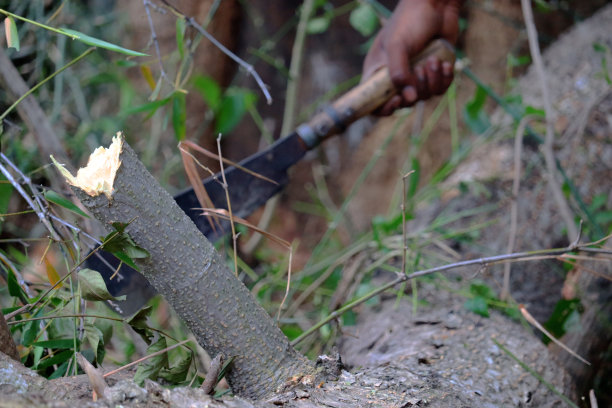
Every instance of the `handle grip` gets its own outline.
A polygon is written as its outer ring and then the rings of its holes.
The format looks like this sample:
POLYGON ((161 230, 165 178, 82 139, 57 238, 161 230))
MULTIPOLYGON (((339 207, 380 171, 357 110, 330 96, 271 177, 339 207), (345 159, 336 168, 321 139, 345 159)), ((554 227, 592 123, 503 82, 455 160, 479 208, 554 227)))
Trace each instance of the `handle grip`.
MULTIPOLYGON (((297 132, 309 148, 313 148, 327 138, 343 131, 349 125, 358 119, 371 113, 381 106, 396 94, 396 90, 390 78, 388 70, 385 66, 376 72, 365 82, 358 85, 343 95, 332 104, 316 115, 308 122, 299 126, 297 132)), ((427 48, 411 59, 413 66, 421 64, 430 56, 435 55, 442 61, 454 63, 455 55, 453 46, 444 39, 436 39, 429 44, 427 48)))

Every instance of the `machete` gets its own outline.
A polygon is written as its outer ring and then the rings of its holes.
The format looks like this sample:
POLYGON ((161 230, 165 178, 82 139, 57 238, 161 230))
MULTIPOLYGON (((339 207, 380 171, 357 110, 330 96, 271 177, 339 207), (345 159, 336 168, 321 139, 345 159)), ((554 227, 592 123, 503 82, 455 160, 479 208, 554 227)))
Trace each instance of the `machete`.
MULTIPOLYGON (((371 113, 392 97, 396 92, 386 68, 382 68, 374 73, 369 79, 353 88, 338 99, 331 105, 326 106, 309 121, 301 125, 291 134, 278 140, 267 148, 239 162, 237 166, 228 167, 224 172, 233 215, 240 218, 246 217, 280 191, 289 182, 288 169, 303 158, 306 153, 331 136, 341 133, 356 120, 371 113)), ((113 296, 128 295, 125 301, 111 303, 112 307, 124 316, 131 315, 141 308, 156 292, 141 274, 126 265, 122 265, 115 277, 111 278, 119 266, 119 261, 112 255, 103 251, 97 251, 96 255, 89 258, 86 267, 99 271, 105 280, 109 291, 113 296)), ((177 203, 193 221, 199 229, 211 242, 223 236, 229 228, 229 222, 215 223, 215 228, 205 216, 194 190, 190 188, 180 193, 174 197, 177 203)), ((436 39, 425 50, 412 59, 413 66, 423 62, 429 57, 435 55, 441 61, 454 62, 455 56, 453 47, 444 40, 436 39)), ((220 181, 222 177, 218 174, 204 180, 203 184, 215 208, 227 209, 226 191, 220 181)))

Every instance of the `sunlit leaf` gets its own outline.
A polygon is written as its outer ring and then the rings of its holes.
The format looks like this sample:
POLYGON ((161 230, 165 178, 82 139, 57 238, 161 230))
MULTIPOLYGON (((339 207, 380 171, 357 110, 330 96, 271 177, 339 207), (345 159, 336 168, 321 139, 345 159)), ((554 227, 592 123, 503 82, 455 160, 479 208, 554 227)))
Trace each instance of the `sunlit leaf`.
POLYGON ((155 90, 156 86, 156 82, 153 76, 151 69, 148 65, 140 65, 140 70, 143 77, 147 83, 151 90, 155 90))
POLYGON ((57 271, 53 265, 49 260, 45 258, 45 267, 47 275, 49 282, 52 286, 54 286, 60 281, 60 277, 57 271))
POLYGON ((14 19, 9 16, 4 20, 5 26, 5 34, 8 48, 13 48, 17 51, 21 50, 20 49, 20 42, 17 27, 14 19))

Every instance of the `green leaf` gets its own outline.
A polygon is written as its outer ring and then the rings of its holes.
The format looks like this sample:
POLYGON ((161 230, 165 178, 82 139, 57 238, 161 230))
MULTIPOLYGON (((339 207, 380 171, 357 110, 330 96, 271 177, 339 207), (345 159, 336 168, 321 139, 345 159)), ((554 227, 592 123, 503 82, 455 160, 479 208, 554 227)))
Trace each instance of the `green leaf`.
POLYGON ((173 94, 172 115, 172 122, 174 130, 176 140, 179 141, 184 140, 186 136, 186 98, 184 93, 180 92, 176 92, 173 94))
POLYGON ((165 105, 169 102, 171 98, 169 97, 164 99, 151 102, 141 105, 124 110, 122 113, 126 115, 130 115, 138 113, 143 113, 145 112, 151 115, 155 113, 159 108, 165 105))
POLYGON ((211 110, 216 111, 219 105, 221 100, 221 96, 222 92, 220 87, 216 81, 210 77, 201 75, 198 75, 194 78, 193 83, 195 88, 200 94, 211 110))
POLYGON ((493 300, 497 298, 495 291, 485 284, 480 282, 470 284, 470 293, 477 297, 481 297, 485 299, 493 300))
POLYGON ((89 216, 73 203, 69 200, 52 190, 45 190, 44 196, 46 200, 62 207, 77 214, 87 218, 91 218, 89 216))
POLYGON ((481 316, 485 317, 489 317, 488 305, 486 299, 482 297, 476 297, 472 299, 468 299, 464 304, 464 307, 468 310, 481 316))
MULTIPOLYGON (((143 363, 139 364, 133 380, 139 385, 142 385, 147 378, 154 380, 158 378, 159 371, 169 366, 168 359, 168 353, 166 352, 147 359, 143 363)), ((160 339, 147 348, 147 355, 166 349, 167 345, 165 337, 160 337, 160 339)))
POLYGON ((32 367, 37 367, 43 354, 45 348, 34 346, 31 355, 32 353, 33 364, 32 362, 32 367))
POLYGON ((99 347, 104 345, 103 338, 103 334, 101 330, 95 326, 90 322, 86 322, 84 326, 84 330, 85 338, 87 339, 93 350, 98 351, 99 347))
POLYGON ((236 89, 228 92, 224 97, 215 116, 215 129, 216 133, 226 134, 232 131, 240 122, 246 112, 256 102, 256 97, 254 93, 248 90, 236 89))
MULTIPOLYGON (((579 314, 581 308, 580 299, 574 299, 569 300, 565 299, 562 299, 556 303, 555 307, 548 321, 544 323, 544 327, 555 337, 558 338, 562 336, 567 332, 567 328, 572 326, 579 317, 573 314, 579 314)), ((546 345, 551 339, 545 339, 546 345)))
POLYGON ((86 268, 79 271, 79 278, 81 290, 81 295, 83 299, 91 301, 120 300, 125 300, 126 296, 124 295, 117 297, 112 296, 108 291, 104 280, 99 272, 86 268))
POLYGON ((543 109, 539 109, 532 106, 527 106, 526 105, 524 114, 527 115, 535 115, 544 118, 545 116, 545 110, 543 109))
POLYGON ((369 3, 362 2, 360 5, 351 12, 349 20, 352 27, 360 33, 363 37, 368 37, 376 31, 379 25, 378 18, 374 9, 369 3))
POLYGON ((17 280, 17 279, 15 275, 11 269, 8 270, 7 282, 9 293, 10 296, 15 297, 20 297, 23 295, 23 291, 17 280))
POLYGON ((27 323, 22 333, 22 344, 27 347, 31 346, 33 341, 37 338, 40 328, 40 321, 32 321, 27 323))
POLYGON ((138 271, 140 271, 138 267, 135 263, 132 258, 130 258, 127 254, 122 251, 116 251, 111 253, 116 257, 122 262, 126 264, 130 267, 138 271))
POLYGON ((5 33, 7 44, 9 48, 13 48, 17 51, 21 50, 20 49, 20 42, 17 27, 14 19, 10 16, 5 19, 5 33))
POLYGON ((320 34, 325 32, 329 27, 331 22, 331 18, 326 15, 322 16, 313 18, 308 21, 306 30, 308 34, 320 34))
MULTIPOLYGON (((52 374, 47 377, 50 380, 56 379, 65 376, 66 373, 68 369, 70 361, 69 362, 70 358, 67 358, 52 374)), ((67 357, 71 357, 73 356, 72 352, 69 351, 67 352, 71 354, 67 357)))
POLYGON ((186 24, 185 19, 181 18, 177 18, 176 23, 176 40, 177 48, 179 52, 180 60, 184 59, 184 37, 186 26, 186 24))
POLYGON ((180 358, 178 362, 169 369, 162 369, 159 374, 160 377, 168 381, 176 384, 185 381, 191 365, 192 361, 192 354, 190 353, 184 357, 180 358))
POLYGON ((594 51, 605 54, 609 49, 607 45, 597 42, 596 42, 592 44, 594 51))
POLYGON ((139 270, 136 264, 134 263, 133 258, 139 259, 148 257, 151 255, 146 250, 136 245, 129 235, 124 231, 129 224, 123 223, 115 222, 111 224, 115 230, 102 238, 103 248, 134 269, 139 270))
POLYGON ((2 214, 6 214, 8 210, 9 203, 13 192, 13 188, 11 184, 7 181, 4 175, 0 174, 0 233, 2 229, 3 221, 2 214))
MULTIPOLYGON (((34 346, 53 349, 72 349, 75 344, 75 340, 72 338, 67 338, 65 339, 57 339, 41 341, 36 342, 31 344, 34 346)), ((76 342, 77 346, 79 345, 78 339, 76 342)))
POLYGON ((478 134, 484 133, 490 126, 490 122, 486 113, 483 108, 487 98, 487 91, 482 87, 478 86, 472 99, 466 104, 463 112, 465 121, 472 131, 478 134))
POLYGON ((72 38, 89 45, 132 56, 148 56, 148 54, 143 53, 131 50, 96 38, 87 35, 78 31, 66 28, 60 28, 58 31, 69 36, 72 38))
POLYGON ((508 64, 509 66, 514 67, 518 67, 528 65, 531 61, 531 59, 529 55, 525 55, 516 57, 514 56, 515 55, 509 54, 507 58, 508 64))
POLYGON ((147 320, 150 315, 152 310, 152 306, 147 306, 140 310, 125 322, 130 325, 135 332, 138 333, 147 344, 150 344, 153 337, 153 334, 148 325, 147 320))
POLYGON ((588 207, 590 211, 594 211, 598 210, 605 205, 606 205, 608 198, 608 194, 604 193, 600 193, 602 194, 598 194, 593 197, 591 203, 588 207))
MULTIPOLYGON (((53 356, 42 361, 39 364, 35 369, 40 370, 50 367, 54 365, 63 363, 70 359, 74 354, 72 350, 65 350, 59 353, 58 353, 53 356)), ((65 373, 65 368, 64 371, 65 373)))

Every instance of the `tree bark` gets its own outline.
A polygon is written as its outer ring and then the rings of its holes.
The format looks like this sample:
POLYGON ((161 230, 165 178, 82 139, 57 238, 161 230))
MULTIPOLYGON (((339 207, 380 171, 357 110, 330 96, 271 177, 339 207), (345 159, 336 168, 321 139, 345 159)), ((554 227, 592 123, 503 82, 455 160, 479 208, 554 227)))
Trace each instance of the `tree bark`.
POLYGON ((247 289, 228 268, 225 261, 168 194, 145 168, 130 147, 123 141, 119 168, 115 177, 111 200, 104 195, 90 196, 78 187, 72 188, 86 208, 105 225, 115 222, 130 223, 126 230, 135 243, 149 252, 151 257, 136 262, 141 272, 176 311, 195 335, 200 345, 211 355, 236 356, 228 380, 234 393, 244 397, 259 399, 273 392, 290 378, 313 373, 313 365, 291 347, 288 340, 247 289))
POLYGON ((0 352, 2 352, 19 362, 20 362, 20 357, 15 343, 13 339, 9 328, 3 314, 0 311, 0 352))

